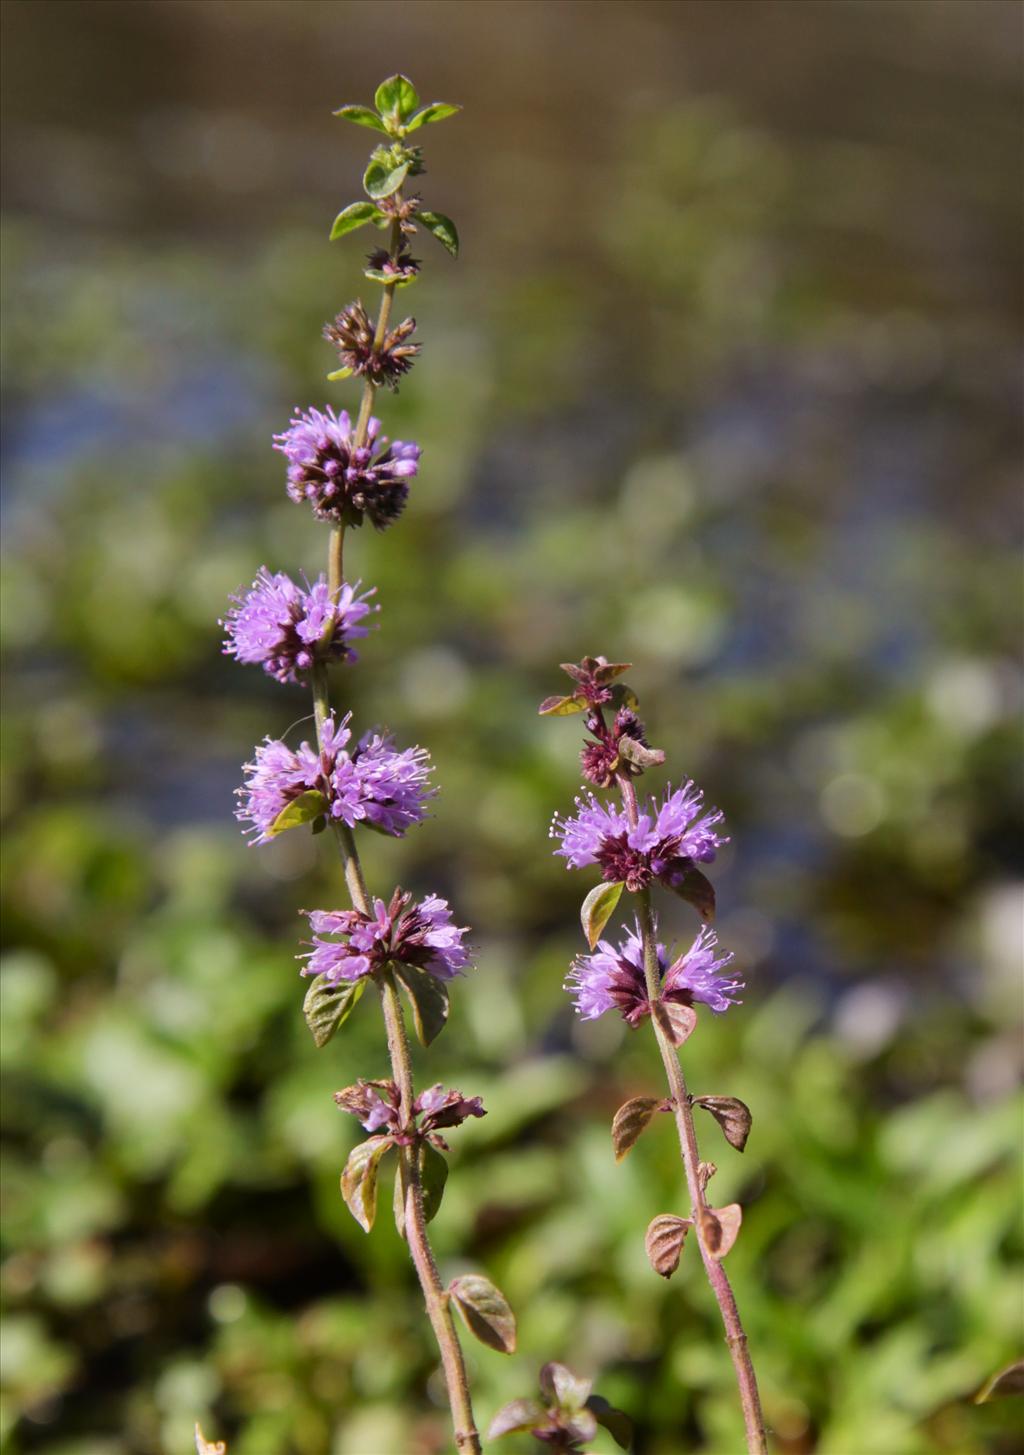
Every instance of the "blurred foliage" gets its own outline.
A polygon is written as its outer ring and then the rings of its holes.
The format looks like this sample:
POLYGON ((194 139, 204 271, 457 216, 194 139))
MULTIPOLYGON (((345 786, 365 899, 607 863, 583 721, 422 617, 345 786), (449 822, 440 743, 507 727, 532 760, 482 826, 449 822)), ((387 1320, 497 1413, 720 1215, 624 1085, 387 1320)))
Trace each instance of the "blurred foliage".
MULTIPOLYGON (((444 1275, 486 1268, 520 1314, 517 1356, 467 1346, 481 1424, 560 1358, 634 1418, 643 1455, 734 1455, 741 1445, 729 1360, 693 1248, 669 1285, 648 1270, 642 1236, 652 1215, 681 1208, 681 1178, 667 1118, 616 1167, 607 1128, 619 1102, 659 1087, 650 1037, 573 1023, 561 986, 588 880, 550 857, 545 825, 575 792, 577 725, 536 718, 536 702, 561 686, 554 663, 594 651, 630 661, 653 740, 727 812, 734 842, 717 869, 721 931, 749 979, 745 1006, 703 1026, 684 1050, 693 1092, 740 1095, 755 1114, 743 1157, 703 1118, 716 1202, 743 1201, 744 1230, 729 1260, 780 1455, 1010 1455, 1020 1432, 1019 1403, 970 1404, 985 1378, 1020 1352, 1020 771, 1013 474, 1020 445, 1015 393, 1016 125, 1003 6, 889 6, 884 38, 863 6, 429 5, 403 6, 417 82, 466 105, 431 154, 428 195, 456 216, 466 248, 458 270, 436 249, 413 296, 425 354, 385 417, 389 433, 422 440, 425 464, 399 528, 351 540, 350 568, 380 588, 381 628, 336 686, 357 717, 431 746, 442 791, 435 818, 404 842, 367 844, 369 883, 445 893, 474 930, 479 968, 457 987, 451 1024, 416 1070, 484 1097, 489 1117, 458 1130, 436 1242, 444 1275), (550 100, 551 67, 580 43, 590 62, 550 100), (484 31, 495 25, 502 80, 474 67, 484 31), (573 158, 551 149, 551 118, 579 143, 573 158), (663 67, 684 52, 702 84, 663 67)), ((220 659, 216 617, 256 568, 319 571, 324 534, 288 501, 268 439, 295 403, 330 399, 321 322, 363 287, 359 246, 327 245, 329 218, 353 190, 358 144, 330 130, 329 108, 363 93, 397 59, 375 6, 34 4, 8 4, 9 211, 5 227, 4 809, 2 1419, 3 1455, 162 1455, 189 1449, 196 1418, 235 1455, 427 1455, 447 1449, 443 1389, 404 1249, 385 1217, 368 1239, 345 1212, 336 1183, 355 1131, 331 1102, 335 1087, 383 1071, 382 1031, 368 996, 334 1043, 317 1053, 300 1016, 296 911, 340 896, 327 846, 300 833, 248 851, 230 821, 239 763, 263 733, 311 733, 306 698, 220 659), (127 56, 153 87, 133 92, 127 56)), ((668 935, 693 932, 683 905, 663 911, 668 935)))

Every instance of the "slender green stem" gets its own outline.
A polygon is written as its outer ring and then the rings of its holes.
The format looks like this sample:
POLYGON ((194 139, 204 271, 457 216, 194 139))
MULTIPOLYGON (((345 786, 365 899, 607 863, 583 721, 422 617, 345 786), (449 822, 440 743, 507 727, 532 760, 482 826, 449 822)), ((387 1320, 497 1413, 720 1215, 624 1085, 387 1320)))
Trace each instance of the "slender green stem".
MULTIPOLYGON (((400 1153, 405 1194, 404 1215, 405 1234, 442 1360, 453 1421, 455 1445, 460 1455, 481 1455, 480 1437, 476 1428, 464 1358, 445 1289, 441 1281, 427 1231, 417 1149, 402 1146, 400 1153)), ((390 970, 377 977, 392 1073, 400 1094, 399 1113, 403 1126, 412 1122, 415 1095, 410 1050, 400 998, 390 970)), ((366 915, 373 912, 352 828, 334 819, 332 824, 352 905, 366 915)), ((311 675, 318 743, 323 747, 323 728, 331 712, 327 668, 317 663, 311 675)), ((329 549, 329 589, 336 597, 344 581, 344 524, 339 524, 331 533, 329 549)), ((375 393, 374 384, 366 380, 354 435, 357 447, 365 442, 375 393)), ((395 286, 385 285, 376 330, 377 342, 384 338, 395 286)), ((401 242, 401 229, 396 221, 391 229, 391 254, 397 257, 401 242)))
MULTIPOLYGON (((655 1013, 651 1020, 669 1087, 691 1206, 694 1228, 706 1273, 718 1303, 737 1380, 743 1412, 748 1455, 767 1455, 768 1447, 756 1376, 735 1297, 721 1260, 710 1251, 705 1242, 702 1214, 707 1207, 705 1187, 689 1095, 678 1053, 655 1013)), ((652 1008, 658 1004, 661 981, 650 887, 638 894, 646 989, 652 1008)), ((638 816, 636 793, 632 781, 623 773, 617 779, 630 822, 635 826, 638 816)))

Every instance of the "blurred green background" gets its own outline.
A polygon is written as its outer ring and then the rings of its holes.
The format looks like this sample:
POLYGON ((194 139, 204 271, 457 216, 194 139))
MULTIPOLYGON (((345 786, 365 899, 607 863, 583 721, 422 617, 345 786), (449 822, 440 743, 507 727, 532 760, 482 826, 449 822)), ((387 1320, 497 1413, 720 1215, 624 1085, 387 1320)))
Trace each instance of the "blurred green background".
MULTIPOLYGON (((217 617, 256 568, 319 571, 325 533, 287 501, 271 439, 297 403, 351 402, 319 328, 349 297, 373 294, 361 274, 364 236, 329 246, 331 217, 356 194, 369 136, 330 117, 398 67, 465 115, 428 131, 424 194, 462 230, 460 263, 419 235, 421 365, 382 411, 388 431, 426 447, 410 508, 396 530, 352 539, 350 565, 379 589, 382 628, 336 685, 358 720, 430 745, 443 791, 435 817, 403 842, 366 845, 371 886, 438 890, 473 928, 479 967, 458 989, 451 1026, 416 1071, 484 1096, 491 1114, 454 1134, 453 1174, 435 1233, 443 1273, 486 1269, 518 1309, 521 1348, 510 1360, 467 1342, 481 1422, 558 1357, 634 1416, 642 1455, 737 1455, 743 1444, 718 1316, 691 1249, 669 1285, 645 1265, 644 1226, 684 1200, 668 1118, 616 1168, 607 1129, 618 1103, 661 1086, 651 1037, 575 1022, 561 987, 590 875, 569 875, 549 853, 547 822, 577 791, 578 720, 538 720, 536 702, 562 685, 555 663, 594 651, 630 661, 653 740, 725 810, 734 840, 717 867, 721 934, 749 980, 744 1006, 703 1026, 684 1053, 693 1091, 741 1095, 755 1114, 743 1157, 704 1124, 717 1201, 742 1200, 747 1221, 729 1262, 782 1455, 1008 1455, 1022 1446, 1019 1401, 972 1407, 970 1395, 1023 1344, 1019 1214, 1021 885, 1018 588, 1020 7, 986 0, 758 3, 327 3, 8 0, 4 7, 5 898, 3 1455, 178 1455, 197 1417, 237 1455, 428 1455, 446 1450, 447 1417, 417 1288, 387 1215, 367 1239, 343 1208, 336 1180, 357 1128, 332 1105, 334 1088, 384 1069, 380 1023, 368 998, 338 1040, 317 1053, 301 1019, 297 908, 342 900, 329 843, 298 834, 249 850, 231 818, 239 765, 264 733, 302 735, 307 698, 221 658, 217 617)), ((663 906, 668 937, 695 929, 683 904, 663 906)))

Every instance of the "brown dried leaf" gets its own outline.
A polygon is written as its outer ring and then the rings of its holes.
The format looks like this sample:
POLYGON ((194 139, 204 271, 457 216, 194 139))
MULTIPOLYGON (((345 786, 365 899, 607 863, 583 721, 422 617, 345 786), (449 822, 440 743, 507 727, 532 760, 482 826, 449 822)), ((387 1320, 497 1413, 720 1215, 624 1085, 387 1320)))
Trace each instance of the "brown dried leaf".
POLYGON ((752 1126, 752 1114, 744 1102, 737 1098, 711 1095, 693 1098, 693 1104, 698 1105, 709 1111, 721 1127, 727 1141, 741 1153, 744 1149, 752 1126))
POLYGON ((702 1208, 699 1215, 702 1240, 709 1253, 717 1259, 724 1258, 735 1243, 742 1220, 742 1210, 739 1204, 732 1204, 718 1209, 702 1208))
POLYGON ((661 1104, 659 1098, 637 1097, 629 1100, 618 1109, 614 1116, 611 1131, 616 1162, 622 1160, 649 1124, 661 1104))
POLYGON ((654 1271, 666 1279, 670 1278, 678 1266, 686 1234, 693 1225, 692 1220, 666 1214, 655 1217, 649 1224, 645 1238, 645 1246, 648 1258, 654 1271))

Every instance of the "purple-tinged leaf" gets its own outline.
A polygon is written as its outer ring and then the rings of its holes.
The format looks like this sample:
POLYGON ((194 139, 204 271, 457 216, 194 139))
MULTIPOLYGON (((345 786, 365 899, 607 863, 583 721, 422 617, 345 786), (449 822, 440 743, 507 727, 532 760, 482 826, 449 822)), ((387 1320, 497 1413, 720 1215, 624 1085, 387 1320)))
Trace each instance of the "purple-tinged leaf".
POLYGON ((734 1245, 742 1222, 742 1210, 739 1204, 731 1204, 718 1209, 702 1208, 699 1215, 700 1228, 702 1240, 708 1252, 717 1259, 723 1259, 734 1245))
POLYGON ((752 1114, 744 1102, 737 1098, 717 1096, 702 1096, 691 1098, 693 1105, 699 1105, 711 1113, 719 1124, 729 1144, 741 1153, 744 1149, 752 1126, 752 1114))
POLYGON ((700 871, 691 865, 683 873, 680 877, 667 885, 681 898, 694 907, 705 922, 711 922, 715 919, 716 905, 715 890, 710 880, 700 871))
POLYGON ((590 949, 594 949, 618 903, 625 885, 623 880, 612 883, 601 882, 589 892, 582 904, 580 914, 582 928, 590 949))
POLYGON ((496 1439, 510 1433, 525 1432, 543 1424, 547 1418, 547 1411, 537 1400, 521 1399, 510 1402, 502 1407, 493 1418, 488 1430, 488 1439, 496 1439))
POLYGON ((613 1119, 611 1131, 615 1158, 617 1162, 622 1160, 639 1138, 663 1103, 660 1098, 639 1097, 631 1099, 618 1108, 613 1119))
POLYGON ((512 1354, 516 1346, 516 1324, 514 1315, 505 1297, 491 1281, 481 1275, 465 1275, 450 1282, 448 1290, 468 1328, 479 1341, 501 1352, 512 1354))
POLYGON ((678 1267, 686 1234, 693 1225, 692 1220, 666 1214, 655 1217, 648 1226, 645 1238, 645 1246, 648 1258, 654 1271, 668 1280, 678 1267))
POLYGON ((677 1001, 661 1000, 654 1005, 653 1012, 661 1028, 675 1047, 681 1046, 691 1035, 697 1024, 697 1015, 693 1007, 677 1001))
MULTIPOLYGON (((572 1413, 583 1409, 592 1390, 592 1381, 575 1376, 566 1366, 556 1362, 550 1362, 541 1369, 539 1380, 541 1392, 564 1411, 572 1413)), ((593 1438, 591 1434, 583 1438, 593 1438)))

